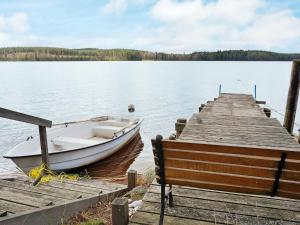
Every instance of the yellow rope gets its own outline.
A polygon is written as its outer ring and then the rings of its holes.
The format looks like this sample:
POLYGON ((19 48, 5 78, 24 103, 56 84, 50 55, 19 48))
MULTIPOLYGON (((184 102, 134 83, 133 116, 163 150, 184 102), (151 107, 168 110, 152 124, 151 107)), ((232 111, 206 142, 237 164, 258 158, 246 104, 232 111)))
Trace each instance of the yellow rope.
POLYGON ((44 172, 45 174, 39 182, 38 184, 43 183, 47 183, 54 180, 55 181, 63 182, 63 181, 67 180, 76 181, 83 177, 86 178, 90 178, 87 176, 81 176, 78 174, 66 174, 65 172, 57 173, 54 172, 46 168, 44 164, 42 164, 42 165, 32 169, 29 171, 28 176, 32 178, 32 179, 36 179, 44 172))

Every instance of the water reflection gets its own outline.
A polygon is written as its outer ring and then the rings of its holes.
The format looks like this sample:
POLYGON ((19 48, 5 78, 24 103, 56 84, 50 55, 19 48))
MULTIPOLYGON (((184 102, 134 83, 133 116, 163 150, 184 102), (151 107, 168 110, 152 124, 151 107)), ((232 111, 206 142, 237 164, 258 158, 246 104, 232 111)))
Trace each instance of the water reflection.
POLYGON ((92 178, 96 178, 123 179, 127 171, 130 166, 135 160, 139 155, 143 149, 144 144, 143 143, 139 132, 135 137, 118 151, 109 157, 105 159, 100 161, 78 169, 69 172, 72 173, 87 174, 92 178))

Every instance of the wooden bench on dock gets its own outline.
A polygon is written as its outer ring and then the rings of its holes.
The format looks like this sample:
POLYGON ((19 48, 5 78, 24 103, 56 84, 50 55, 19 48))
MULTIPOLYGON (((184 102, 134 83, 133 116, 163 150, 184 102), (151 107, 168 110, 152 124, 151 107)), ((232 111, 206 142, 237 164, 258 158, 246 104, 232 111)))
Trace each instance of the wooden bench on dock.
MULTIPOLYGON (((300 199, 300 152, 287 149, 258 148, 243 146, 222 145, 203 143, 195 143, 184 141, 179 141, 163 140, 159 134, 152 142, 154 147, 154 153, 156 168, 157 181, 161 186, 161 211, 160 224, 162 224, 165 204, 165 187, 167 184, 172 185, 178 185, 232 192, 262 195, 278 196, 291 198, 300 199)), ((169 206, 173 205, 172 189, 168 192, 169 206)))

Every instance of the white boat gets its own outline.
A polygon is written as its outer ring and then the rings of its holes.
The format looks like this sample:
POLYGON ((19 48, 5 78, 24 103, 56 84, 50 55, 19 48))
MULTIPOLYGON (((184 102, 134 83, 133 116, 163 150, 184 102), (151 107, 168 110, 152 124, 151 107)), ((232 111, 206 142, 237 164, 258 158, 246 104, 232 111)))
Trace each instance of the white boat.
MULTIPOLYGON (((49 159, 49 166, 52 171, 65 171, 87 165, 103 159, 113 154, 132 139, 139 131, 142 120, 138 119, 130 119, 118 118, 107 116, 103 116, 80 122, 73 122, 47 129, 47 136, 49 159)), ((23 172, 28 173, 31 169, 41 165, 41 153, 39 136, 33 138, 29 138, 6 153, 7 154, 3 156, 12 160, 23 172)))

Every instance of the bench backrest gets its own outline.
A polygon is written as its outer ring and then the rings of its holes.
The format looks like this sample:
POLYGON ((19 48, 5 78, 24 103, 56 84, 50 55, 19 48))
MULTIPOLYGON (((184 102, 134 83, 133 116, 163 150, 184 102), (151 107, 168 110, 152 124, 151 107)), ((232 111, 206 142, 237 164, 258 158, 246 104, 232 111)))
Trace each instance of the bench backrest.
POLYGON ((232 192, 277 196, 300 199, 300 152, 294 151, 287 149, 276 149, 245 146, 231 146, 202 143, 191 143, 178 140, 162 140, 162 136, 157 136, 157 138, 152 140, 153 150, 156 167, 156 174, 158 183, 170 184, 186 186, 232 192))

